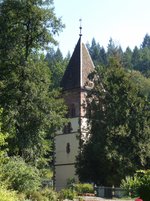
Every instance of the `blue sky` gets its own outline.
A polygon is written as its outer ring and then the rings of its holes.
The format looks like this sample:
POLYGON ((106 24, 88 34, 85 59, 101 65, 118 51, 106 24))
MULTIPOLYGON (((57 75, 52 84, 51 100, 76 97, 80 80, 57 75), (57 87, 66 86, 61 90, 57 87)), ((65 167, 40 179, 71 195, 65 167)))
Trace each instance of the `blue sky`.
POLYGON ((115 43, 122 46, 124 51, 128 45, 132 50, 135 45, 140 46, 146 33, 150 34, 150 0, 54 0, 55 12, 57 17, 62 17, 62 21, 67 27, 61 32, 57 38, 59 43, 59 47, 65 57, 68 51, 72 52, 75 46, 79 36, 79 19, 82 18, 82 32, 83 36, 82 39, 84 43, 91 42, 93 36, 105 49, 111 36, 115 43))

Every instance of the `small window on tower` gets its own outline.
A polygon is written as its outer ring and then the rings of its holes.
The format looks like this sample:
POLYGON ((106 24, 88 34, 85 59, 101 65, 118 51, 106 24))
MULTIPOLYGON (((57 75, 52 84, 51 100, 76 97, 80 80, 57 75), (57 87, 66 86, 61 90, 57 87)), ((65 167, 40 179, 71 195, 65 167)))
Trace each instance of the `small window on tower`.
POLYGON ((71 122, 68 123, 68 124, 64 126, 64 128, 63 133, 66 134, 71 133, 72 129, 71 122))
POLYGON ((70 143, 67 143, 66 148, 66 153, 69 154, 70 152, 70 143))

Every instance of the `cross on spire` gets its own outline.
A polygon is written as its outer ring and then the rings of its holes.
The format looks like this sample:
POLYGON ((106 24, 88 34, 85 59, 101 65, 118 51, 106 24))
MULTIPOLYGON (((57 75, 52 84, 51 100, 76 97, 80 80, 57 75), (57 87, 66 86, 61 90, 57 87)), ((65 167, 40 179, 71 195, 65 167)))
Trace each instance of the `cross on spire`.
POLYGON ((80 28, 80 34, 79 35, 81 38, 82 34, 82 19, 80 17, 79 22, 80 20, 80 25, 79 30, 80 28))

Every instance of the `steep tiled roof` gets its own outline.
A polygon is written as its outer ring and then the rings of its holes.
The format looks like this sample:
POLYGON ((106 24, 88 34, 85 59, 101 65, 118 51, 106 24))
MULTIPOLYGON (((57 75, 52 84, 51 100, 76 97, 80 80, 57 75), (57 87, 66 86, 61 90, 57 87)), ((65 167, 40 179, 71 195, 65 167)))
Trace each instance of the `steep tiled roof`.
POLYGON ((84 44, 81 41, 81 37, 80 37, 75 48, 71 58, 64 74, 63 78, 62 78, 60 86, 65 90, 79 88, 84 88, 85 84, 88 80, 88 76, 91 71, 93 71, 94 67, 94 66, 88 51, 84 44))

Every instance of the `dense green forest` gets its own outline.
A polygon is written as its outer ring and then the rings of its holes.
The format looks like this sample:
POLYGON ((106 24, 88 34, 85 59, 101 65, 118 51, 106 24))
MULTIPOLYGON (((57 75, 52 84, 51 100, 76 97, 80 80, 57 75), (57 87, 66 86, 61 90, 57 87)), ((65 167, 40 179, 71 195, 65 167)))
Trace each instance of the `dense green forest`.
POLYGON ((146 34, 141 42, 140 48, 139 49, 136 45, 132 51, 128 46, 124 52, 123 51, 121 47, 116 45, 115 44, 112 39, 113 38, 110 39, 106 50, 102 47, 101 47, 99 43, 96 43, 96 40, 93 38, 91 45, 87 44, 89 51, 95 65, 95 66, 100 65, 107 65, 109 61, 109 58, 113 56, 117 57, 120 61, 125 69, 136 70, 141 72, 144 76, 149 77, 150 65, 150 36, 147 34, 146 34))
MULTIPOLYGON (((65 117, 67 112, 67 108, 60 96, 61 91, 59 84, 70 58, 70 53, 64 58, 60 48, 54 49, 52 45, 57 45, 55 35, 60 33, 65 27, 60 18, 55 16, 53 1, 49 0, 45 1, 37 0, 1 0, 0 3, 0 183, 5 190, 13 189, 19 192, 28 193, 28 191, 37 191, 40 187, 42 178, 50 178, 48 170, 52 167, 53 139, 57 129, 61 129, 67 121, 65 117), (29 182, 33 185, 28 186, 29 182)), ((106 50, 93 38, 91 44, 86 44, 96 68, 94 74, 91 78, 95 85, 89 96, 93 97, 93 93, 98 101, 89 103, 88 110, 93 111, 89 117, 89 123, 92 125, 90 130, 91 134, 90 142, 83 149, 83 155, 78 156, 78 163, 77 172, 82 180, 109 185, 115 184, 119 185, 122 178, 129 174, 131 175, 138 169, 150 168, 150 86, 150 37, 147 33, 144 37, 140 47, 135 47, 132 51, 128 46, 124 52, 121 47, 116 46, 111 38, 106 50), (97 163, 93 163, 93 156, 97 157, 97 153, 101 153, 97 159, 97 163), (94 173, 89 178, 89 171, 94 173), (103 135, 99 136, 99 130, 101 130, 103 135), (116 170, 115 167, 123 170, 121 171, 116 170), (96 117, 99 120, 95 124, 96 117), (95 75, 98 79, 94 80, 95 75), (104 85, 104 89, 100 86, 104 85)))

